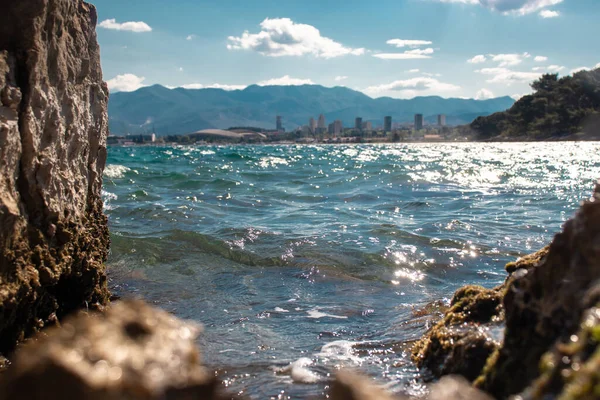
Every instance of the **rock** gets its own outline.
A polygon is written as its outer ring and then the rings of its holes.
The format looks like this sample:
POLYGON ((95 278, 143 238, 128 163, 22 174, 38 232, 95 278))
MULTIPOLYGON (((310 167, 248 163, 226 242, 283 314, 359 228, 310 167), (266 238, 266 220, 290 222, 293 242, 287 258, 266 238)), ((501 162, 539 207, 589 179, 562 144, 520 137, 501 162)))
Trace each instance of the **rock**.
POLYGON ((396 397, 377 386, 375 382, 365 377, 355 373, 347 371, 340 371, 336 376, 336 378, 331 388, 329 399, 334 400, 401 400, 405 398, 396 397))
MULTIPOLYGON (((376 382, 363 376, 347 371, 339 371, 333 384, 329 398, 333 400, 408 400, 408 397, 400 396, 395 396, 376 385, 376 382)), ((427 400, 491 400, 493 399, 483 392, 472 387, 468 381, 461 377, 457 376, 446 376, 436 383, 430 386, 428 395, 424 398, 427 400)))
POLYGON ((553 398, 557 398, 565 400, 588 399, 595 399, 600 397, 600 304, 587 311, 577 333, 571 336, 567 342, 558 344, 554 349, 542 356, 540 366, 541 376, 517 399, 526 400, 539 400, 553 398))
POLYGON ((60 328, 50 328, 21 347, 16 353, 13 364, 6 373, 0 376, 0 400, 9 399, 47 400, 80 399, 92 400, 213 399, 219 398, 217 393, 218 383, 214 375, 203 367, 195 343, 200 327, 196 324, 181 321, 165 312, 152 308, 140 301, 116 302, 103 313, 92 313, 80 312, 77 316, 66 319, 60 328))
POLYGON ((450 307, 442 319, 413 347, 412 358, 418 367, 430 370, 435 377, 451 374, 461 375, 472 381, 480 375, 487 359, 499 346, 499 339, 495 333, 499 328, 504 317, 501 304, 503 291, 502 287, 491 290, 475 286, 468 286, 458 290, 453 297, 450 307))
POLYGON ((493 400, 490 396, 483 392, 472 387, 468 381, 459 376, 445 376, 441 380, 430 387, 430 393, 427 399, 430 400, 493 400))
MULTIPOLYGON (((600 186, 597 186, 592 198, 583 203, 573 219, 566 222, 561 233, 557 235, 544 256, 537 258, 538 262, 526 268, 516 268, 508 280, 506 293, 503 301, 506 317, 506 325, 503 344, 496 354, 489 360, 481 377, 477 379, 476 385, 498 398, 504 398, 522 391, 535 379, 540 375, 539 365, 542 355, 551 350, 557 341, 568 343, 572 335, 577 334, 583 316, 588 308, 600 299, 598 284, 600 276, 600 186)), ((557 348, 560 353, 562 344, 557 348)))
POLYGON ((109 296, 103 263, 107 257, 109 241, 106 219, 102 212, 101 192, 102 176, 106 155, 108 89, 102 78, 99 49, 95 32, 97 15, 94 7, 80 0, 21 0, 3 2, 0 17, 0 354, 10 352, 18 341, 59 320, 68 313, 81 307, 97 308, 106 303, 109 296))

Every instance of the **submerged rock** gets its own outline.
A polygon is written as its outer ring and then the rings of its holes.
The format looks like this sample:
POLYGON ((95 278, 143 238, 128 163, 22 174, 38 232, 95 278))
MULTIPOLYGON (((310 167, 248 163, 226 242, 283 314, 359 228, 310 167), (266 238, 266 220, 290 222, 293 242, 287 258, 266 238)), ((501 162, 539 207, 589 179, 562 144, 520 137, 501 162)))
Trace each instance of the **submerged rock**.
POLYGON ((108 131, 107 105, 108 89, 102 78, 99 49, 95 32, 97 17, 95 7, 80 0, 19 0, 3 2, 0 14, 0 353, 11 352, 16 342, 57 321, 66 314, 81 307, 95 308, 105 303, 108 297, 103 263, 107 256, 109 241, 106 219, 102 212, 101 192, 102 174, 106 158, 105 144, 108 131))
POLYGON ((218 383, 215 377, 201 365, 201 358, 194 342, 201 328, 193 323, 183 322, 163 311, 152 308, 140 301, 117 302, 104 313, 81 313, 77 316, 66 319, 60 328, 50 328, 23 346, 17 351, 14 363, 5 374, 0 375, 0 400, 9 399, 47 400, 82 399, 92 400, 211 399, 219 398, 217 394, 218 383))

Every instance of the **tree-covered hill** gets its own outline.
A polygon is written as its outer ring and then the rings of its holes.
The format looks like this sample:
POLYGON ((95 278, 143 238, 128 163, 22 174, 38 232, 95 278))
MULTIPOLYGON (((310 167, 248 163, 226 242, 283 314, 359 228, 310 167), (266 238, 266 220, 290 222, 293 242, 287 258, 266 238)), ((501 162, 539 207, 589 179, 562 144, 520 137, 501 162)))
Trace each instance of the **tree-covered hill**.
POLYGON ((478 118, 469 125, 477 139, 489 139, 493 138, 505 140, 517 139, 538 140, 563 138, 576 134, 589 137, 597 137, 600 133, 600 69, 589 71, 583 71, 559 79, 557 74, 545 74, 531 85, 535 92, 518 100, 509 110, 478 118))

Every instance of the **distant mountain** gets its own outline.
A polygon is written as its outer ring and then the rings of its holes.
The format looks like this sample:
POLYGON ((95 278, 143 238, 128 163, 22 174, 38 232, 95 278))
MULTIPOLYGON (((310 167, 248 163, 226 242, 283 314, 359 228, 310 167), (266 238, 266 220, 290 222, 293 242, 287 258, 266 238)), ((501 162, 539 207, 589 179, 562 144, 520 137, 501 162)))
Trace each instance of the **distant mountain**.
POLYGON ((250 86, 243 90, 229 91, 218 89, 169 89, 159 85, 142 88, 134 92, 119 92, 111 95, 109 103, 110 132, 116 134, 148 132, 154 130, 158 135, 190 133, 202 129, 213 128, 226 129, 233 126, 253 126, 268 129, 275 129, 275 115, 281 115, 287 130, 307 124, 310 117, 317 119, 322 112, 329 123, 340 118, 346 127, 354 126, 355 117, 360 116, 365 121, 374 121, 382 125, 384 116, 391 115, 394 122, 413 122, 415 112, 424 114, 427 120, 433 120, 437 114, 446 114, 449 125, 470 123, 473 119, 510 108, 515 101, 509 97, 504 97, 482 101, 470 99, 446 99, 434 96, 403 100, 384 97, 373 99, 360 92, 344 87, 327 88, 319 85, 287 86, 250 86))

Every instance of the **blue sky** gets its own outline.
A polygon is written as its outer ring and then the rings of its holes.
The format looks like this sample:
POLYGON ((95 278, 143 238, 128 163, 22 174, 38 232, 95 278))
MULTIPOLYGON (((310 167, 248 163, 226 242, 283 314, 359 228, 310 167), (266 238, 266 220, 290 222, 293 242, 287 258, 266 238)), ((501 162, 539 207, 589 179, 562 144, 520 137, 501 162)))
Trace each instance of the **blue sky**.
POLYGON ((410 98, 425 95, 438 95, 446 97, 487 98, 507 95, 517 97, 530 92, 529 83, 544 72, 556 72, 566 75, 577 69, 600 66, 600 44, 597 40, 600 0, 213 0, 94 0, 99 16, 98 36, 101 47, 104 76, 112 91, 130 91, 146 85, 159 84, 170 87, 239 89, 251 84, 293 84, 312 83, 327 86, 346 86, 376 97, 410 98))

